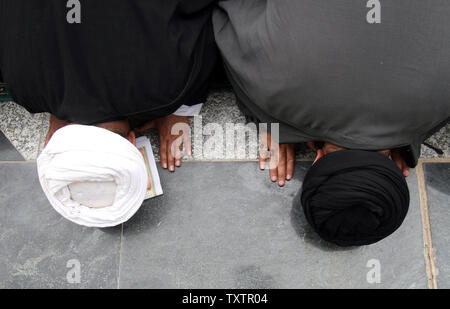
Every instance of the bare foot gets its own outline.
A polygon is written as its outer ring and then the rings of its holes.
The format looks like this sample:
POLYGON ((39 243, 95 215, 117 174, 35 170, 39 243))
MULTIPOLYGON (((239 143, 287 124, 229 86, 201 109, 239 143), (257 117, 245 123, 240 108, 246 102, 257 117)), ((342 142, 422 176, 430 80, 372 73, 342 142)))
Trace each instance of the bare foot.
POLYGON ((46 138, 45 142, 45 146, 46 146, 55 132, 61 128, 65 126, 70 124, 69 122, 62 120, 59 119, 52 115, 50 117, 50 124, 48 132, 46 138))

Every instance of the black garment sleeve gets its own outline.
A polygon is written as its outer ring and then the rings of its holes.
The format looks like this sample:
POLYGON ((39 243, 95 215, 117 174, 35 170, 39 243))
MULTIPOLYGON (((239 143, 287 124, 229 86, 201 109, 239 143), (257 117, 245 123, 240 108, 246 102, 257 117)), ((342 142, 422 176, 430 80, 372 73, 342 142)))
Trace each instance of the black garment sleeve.
POLYGON ((0 26, 9 25, 0 29, 0 64, 3 76, 14 101, 33 113, 48 112, 61 119, 84 124, 91 124, 125 118, 136 118, 147 121, 175 110, 181 106, 203 103, 197 99, 206 87, 218 57, 218 53, 214 38, 211 16, 215 0, 154 0, 150 1, 132 0, 99 0, 82 3, 82 24, 71 24, 66 21, 67 7, 59 0, 0 0, 0 26))
POLYGON ((401 153, 405 161, 409 167, 413 168, 417 166, 421 153, 421 147, 423 142, 434 134, 440 130, 450 122, 450 116, 431 130, 425 135, 419 138, 414 142, 410 145, 402 148, 401 153))

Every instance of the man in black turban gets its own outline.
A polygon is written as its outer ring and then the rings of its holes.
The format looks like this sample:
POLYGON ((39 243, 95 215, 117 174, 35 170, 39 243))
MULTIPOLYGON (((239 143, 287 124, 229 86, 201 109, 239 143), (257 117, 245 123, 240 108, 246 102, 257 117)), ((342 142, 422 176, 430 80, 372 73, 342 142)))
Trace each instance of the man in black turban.
MULTIPOLYGON (((205 102, 209 77, 216 64, 217 50, 214 39, 211 16, 215 0, 98 0, 94 1, 34 0, 0 0, 0 70, 14 100, 32 113, 47 112, 51 114, 50 125, 47 142, 56 130, 70 123, 99 126, 119 134, 133 142, 135 129, 144 130, 153 127, 159 129, 162 167, 172 170, 182 162, 178 150, 172 151, 171 143, 178 137, 170 132, 176 123, 189 123, 186 115, 192 116, 198 113, 200 105, 205 102)), ((190 140, 185 138, 187 154, 190 150, 190 140)))
POLYGON ((309 170, 304 180, 301 199, 304 212, 308 221, 322 238, 341 246, 365 245, 374 243, 390 235, 401 225, 408 211, 409 203, 409 193, 405 178, 399 168, 388 158, 381 153, 356 150, 344 150, 329 154, 316 162, 309 170))
MULTIPOLYGON (((317 151, 316 161, 304 182, 302 202, 308 220, 323 238, 340 245, 360 245, 373 243, 392 233, 402 223, 408 208, 408 192, 403 176, 409 176, 409 169, 417 164, 422 142, 447 122, 450 116, 450 1, 440 1, 435 6, 420 0, 384 1, 382 7, 368 8, 365 1, 355 0, 336 1, 322 0, 229 0, 220 2, 213 16, 216 40, 223 57, 228 75, 236 93, 238 103, 244 112, 258 121, 268 123, 280 123, 280 144, 269 143, 269 150, 279 150, 278 163, 270 168, 270 178, 282 187, 293 175, 296 143, 306 142, 317 151), (381 23, 373 22, 372 13, 377 14, 381 23)), ((261 168, 265 168, 266 158, 264 148, 259 160, 261 168)))

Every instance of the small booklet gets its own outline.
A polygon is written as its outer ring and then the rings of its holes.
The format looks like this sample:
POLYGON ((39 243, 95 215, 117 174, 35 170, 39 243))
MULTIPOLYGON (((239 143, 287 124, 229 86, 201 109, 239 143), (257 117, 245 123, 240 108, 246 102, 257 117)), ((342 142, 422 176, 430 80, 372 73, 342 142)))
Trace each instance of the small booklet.
POLYGON ((146 167, 149 180, 151 184, 151 189, 147 190, 145 199, 149 199, 163 194, 162 186, 161 185, 159 175, 156 164, 150 141, 145 135, 136 139, 136 146, 143 155, 146 167))

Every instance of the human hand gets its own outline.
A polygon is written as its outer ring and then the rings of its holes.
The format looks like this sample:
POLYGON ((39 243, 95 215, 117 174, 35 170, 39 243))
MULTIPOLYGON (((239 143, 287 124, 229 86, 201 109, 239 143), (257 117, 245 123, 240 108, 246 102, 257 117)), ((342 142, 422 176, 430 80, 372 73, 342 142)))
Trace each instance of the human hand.
POLYGON ((402 155, 399 149, 393 149, 392 151, 391 149, 390 157, 394 162, 400 169, 405 177, 408 177, 410 174, 410 168, 407 164, 402 155))
POLYGON ((161 164, 164 169, 169 169, 169 171, 174 172, 176 167, 181 167, 183 143, 188 155, 192 155, 191 136, 188 117, 171 115, 165 117, 159 118, 148 122, 143 126, 135 130, 138 132, 143 132, 154 127, 158 130, 160 143, 160 156, 161 164))

